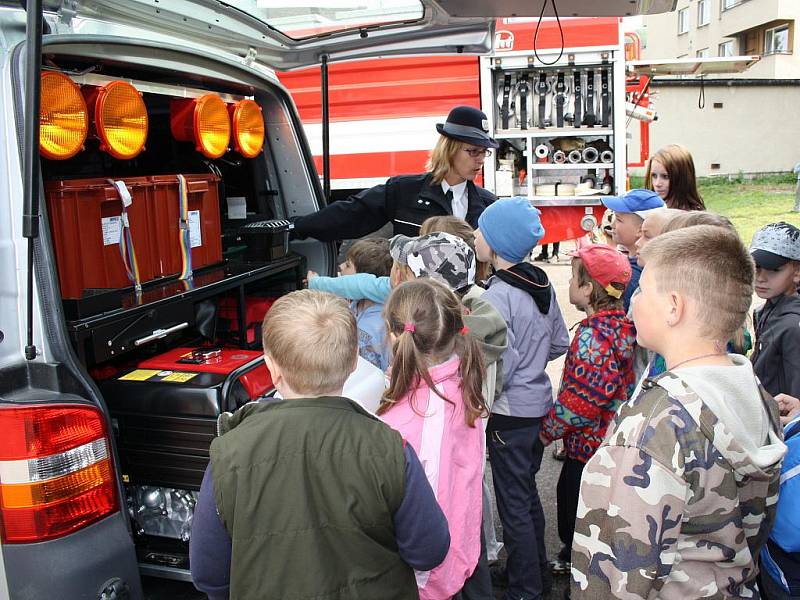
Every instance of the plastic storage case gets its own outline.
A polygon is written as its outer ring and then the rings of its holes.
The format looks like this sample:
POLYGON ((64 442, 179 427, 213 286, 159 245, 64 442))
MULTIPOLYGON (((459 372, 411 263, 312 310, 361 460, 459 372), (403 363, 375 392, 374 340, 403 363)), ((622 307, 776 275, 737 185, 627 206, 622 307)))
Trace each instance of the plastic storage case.
MULTIPOLYGON (((45 191, 62 295, 66 299, 80 299, 97 291, 130 287, 133 283, 128 276, 120 245, 123 205, 122 198, 110 179, 97 178, 46 182, 45 191)), ((140 282, 145 283, 155 278, 178 275, 182 268, 179 228, 180 210, 177 175, 121 178, 131 195, 127 213, 140 282)), ((222 258, 218 188, 219 177, 211 174, 185 175, 188 192, 190 243, 193 269, 221 262, 222 258)))
MULTIPOLYGON (((119 244, 122 221, 123 204, 118 191, 108 179, 97 178, 47 182, 45 187, 51 232, 53 239, 62 297, 68 299, 80 299, 86 290, 125 288, 132 285, 126 270, 119 244)), ((150 251, 148 202, 152 186, 147 177, 124 178, 132 199, 127 213, 141 281, 150 281, 158 275, 150 251)))
POLYGON ((289 241, 289 230, 290 222, 286 220, 267 220, 249 223, 240 228, 239 232, 247 246, 245 257, 246 261, 255 262, 271 261, 284 257, 288 253, 289 241))

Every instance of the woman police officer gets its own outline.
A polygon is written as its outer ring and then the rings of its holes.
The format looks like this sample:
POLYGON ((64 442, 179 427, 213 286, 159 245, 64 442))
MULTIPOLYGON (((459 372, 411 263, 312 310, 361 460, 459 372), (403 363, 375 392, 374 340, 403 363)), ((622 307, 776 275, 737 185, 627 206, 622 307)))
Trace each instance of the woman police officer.
POLYGON ((299 217, 294 220, 293 238, 311 237, 324 241, 362 237, 379 229, 389 222, 393 224, 394 234, 417 236, 424 220, 432 216, 453 215, 466 219, 473 227, 477 226, 478 217, 487 206, 497 199, 492 193, 475 185, 473 181, 481 171, 489 148, 498 148, 498 143, 490 137, 487 116, 477 108, 459 105, 451 110, 445 123, 435 125, 440 135, 427 166, 428 172, 416 175, 402 175, 389 178, 386 183, 363 191, 343 201, 334 202, 319 212, 299 217))

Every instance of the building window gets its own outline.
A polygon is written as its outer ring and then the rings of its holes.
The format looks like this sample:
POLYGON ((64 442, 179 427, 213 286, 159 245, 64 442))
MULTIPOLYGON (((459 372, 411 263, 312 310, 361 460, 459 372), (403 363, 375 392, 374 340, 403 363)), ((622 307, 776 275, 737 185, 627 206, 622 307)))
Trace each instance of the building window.
POLYGON ((724 11, 732 8, 739 4, 742 0, 721 0, 721 10, 724 11))
POLYGON ((704 26, 709 24, 711 19, 711 0, 698 0, 697 8, 698 10, 698 27, 704 26))
POLYGON ((789 53, 789 25, 784 25, 782 26, 765 30, 764 54, 789 53))
POLYGON ((683 34, 689 32, 689 15, 688 8, 685 8, 678 11, 678 35, 683 34))
POLYGON ((708 47, 697 51, 696 52, 696 57, 699 58, 709 58, 710 55, 708 47))
POLYGON ((718 45, 718 57, 730 57, 735 56, 734 40, 728 40, 718 45))

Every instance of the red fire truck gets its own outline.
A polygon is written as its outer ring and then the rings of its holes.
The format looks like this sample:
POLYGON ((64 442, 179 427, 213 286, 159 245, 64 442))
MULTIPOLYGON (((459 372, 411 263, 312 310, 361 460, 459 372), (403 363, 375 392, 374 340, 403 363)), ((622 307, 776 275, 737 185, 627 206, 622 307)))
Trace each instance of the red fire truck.
MULTIPOLYGON (((463 104, 479 107, 487 114, 492 134, 502 145, 486 162, 482 184, 499 197, 525 195, 540 209, 547 234, 542 243, 578 238, 597 224, 603 212, 600 196, 626 192, 626 166, 643 166, 649 155, 649 125, 656 117, 648 90, 652 74, 700 75, 744 70, 759 57, 744 57, 639 61, 640 47, 638 35, 624 32, 622 19, 613 17, 560 19, 510 18, 496 20, 494 52, 487 56, 449 56, 375 59, 332 64, 328 72, 330 159, 330 197, 335 200, 385 181, 391 175, 422 172, 437 137, 435 124, 444 120, 450 107, 463 104), (637 120, 639 148, 626 153, 627 127, 637 120)), ((319 66, 278 75, 293 95, 321 177, 324 173, 322 90, 326 87, 319 66)))
MULTIPOLYGON (((526 195, 541 209, 547 234, 544 243, 578 237, 593 227, 603 214, 599 195, 622 193, 625 188, 625 39, 620 18, 574 18, 542 21, 537 34, 537 19, 499 19, 496 24, 495 51, 487 57, 457 56, 376 59, 330 65, 329 72, 330 134, 330 181, 333 200, 382 182, 392 175, 422 171, 437 137, 435 123, 443 121, 450 107, 461 104, 480 107, 488 116, 493 135, 502 145, 486 163, 482 184, 500 197, 526 195)), ((319 172, 323 174, 320 69, 313 68, 278 74, 295 99, 319 172)))

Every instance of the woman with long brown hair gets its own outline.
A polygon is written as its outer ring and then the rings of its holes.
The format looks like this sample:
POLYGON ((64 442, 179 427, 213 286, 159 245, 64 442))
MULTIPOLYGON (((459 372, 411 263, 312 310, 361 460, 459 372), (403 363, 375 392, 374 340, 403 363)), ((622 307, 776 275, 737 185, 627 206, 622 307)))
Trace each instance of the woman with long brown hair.
POLYGON ((394 346, 389 388, 385 392, 378 413, 384 421, 399 432, 418 454, 439 503, 448 521, 451 539, 450 549, 443 563, 430 572, 418 573, 417 578, 421 600, 448 600, 460 591, 478 564, 481 547, 482 482, 484 462, 484 429, 480 418, 488 414, 482 394, 484 367, 480 349, 464 325, 461 303, 456 295, 442 284, 427 278, 421 278, 401 284, 394 288, 384 307, 386 330, 394 346))
POLYGON ((683 210, 705 210, 704 202, 697 189, 694 162, 689 150, 684 146, 677 144, 672 144, 660 149, 653 155, 648 163, 645 175, 645 184, 647 188, 656 192, 662 199, 668 207, 683 210))

